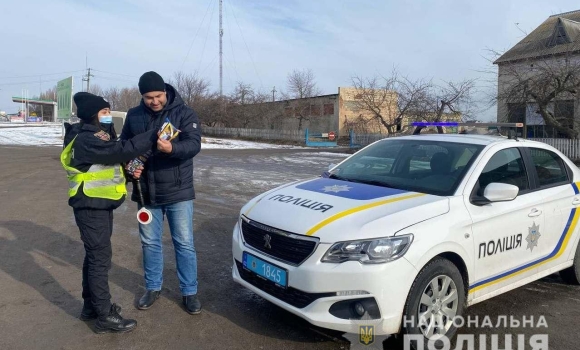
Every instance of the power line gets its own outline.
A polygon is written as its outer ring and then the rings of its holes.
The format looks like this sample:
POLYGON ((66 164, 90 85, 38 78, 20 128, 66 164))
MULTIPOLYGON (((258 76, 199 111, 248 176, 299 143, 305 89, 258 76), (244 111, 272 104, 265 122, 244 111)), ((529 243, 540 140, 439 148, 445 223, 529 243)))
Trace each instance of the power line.
POLYGON ((114 75, 130 77, 135 78, 140 78, 137 76, 132 75, 117 73, 104 71, 96 69, 92 69, 92 70, 97 72, 109 74, 114 75))
MULTIPOLYGON (((238 72, 237 71, 237 65, 235 57, 235 53, 233 47, 232 39, 232 35, 228 35, 229 38, 231 50, 233 61, 233 67, 236 71, 236 73, 240 79, 241 81, 241 77, 240 77, 238 72)), ((233 31, 230 31, 229 21, 228 18, 228 12, 229 6, 225 11, 226 16, 225 17, 226 21, 225 21, 227 28, 230 33, 233 33, 233 31)), ((230 64, 231 66, 231 61, 230 64)))
POLYGON ((84 72, 86 70, 75 70, 77 71, 72 71, 56 73, 48 73, 33 75, 18 76, 8 77, 0 77, 0 79, 9 79, 26 78, 39 77, 53 75, 68 74, 80 72, 84 72))
POLYGON ((233 70, 236 75, 240 81, 244 81, 243 80, 241 76, 238 72, 236 67, 234 66, 232 66, 231 62, 226 56, 225 59, 226 57, 226 62, 228 63, 230 68, 233 68, 233 70))
POLYGON ((135 83, 135 81, 131 81, 123 79, 118 78, 108 77, 100 75, 96 75, 98 76, 94 76, 95 78, 107 80, 113 81, 117 81, 129 83, 135 83))
MULTIPOLYGON (((20 82, 4 83, 0 83, 0 86, 9 86, 20 85, 33 84, 37 84, 41 83, 37 80, 33 81, 20 82)), ((45 83, 53 81, 57 81, 62 80, 59 78, 57 79, 43 80, 45 83)))
MULTIPOLYGON (((231 86, 234 87, 234 84, 232 80, 230 75, 229 75, 226 70, 226 76, 228 80, 229 81, 231 86)), ((229 67, 229 62, 226 58, 226 66, 229 67)))
POLYGON ((209 70, 209 69, 214 66, 212 65, 215 63, 217 58, 218 58, 219 54, 216 54, 212 60, 211 60, 210 64, 205 67, 204 72, 209 70))
POLYGON ((236 15, 234 10, 232 10, 235 20, 240 32, 247 50, 250 57, 257 76, 260 81, 260 88, 263 88, 263 84, 261 78, 259 74, 252 56, 244 36, 243 33, 243 32, 240 26, 236 15))
POLYGON ((199 67, 200 69, 203 58, 207 41, 209 34, 210 30, 208 29, 210 28, 213 21, 213 15, 215 11, 215 7, 213 7, 212 12, 210 16, 210 20, 206 37, 202 51, 202 55, 200 57, 199 66, 198 64, 198 68, 196 71, 196 75, 199 71, 199 67))
POLYGON ((190 46, 182 64, 181 69, 182 70, 189 56, 190 52, 202 26, 209 11, 210 5, 212 4, 213 0, 210 0, 206 9, 206 11, 202 20, 197 30, 193 40, 190 46))
MULTIPOLYGON (((228 31, 232 32, 234 32, 230 30, 228 12, 228 10, 231 11, 230 7, 228 5, 227 9, 224 5, 225 13, 225 18, 224 23, 226 24, 228 31)), ((232 55, 234 63, 236 62, 235 57, 232 40, 232 35, 229 36, 230 46, 232 51, 232 55)))

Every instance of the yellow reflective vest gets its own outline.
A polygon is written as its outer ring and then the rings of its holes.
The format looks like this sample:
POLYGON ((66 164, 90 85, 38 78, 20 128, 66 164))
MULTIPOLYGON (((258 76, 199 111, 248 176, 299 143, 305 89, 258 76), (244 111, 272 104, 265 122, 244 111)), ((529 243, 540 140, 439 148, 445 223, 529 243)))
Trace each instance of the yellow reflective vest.
POLYGON ((76 139, 76 136, 63 151, 60 157, 61 163, 66 171, 69 182, 69 197, 74 197, 77 193, 79 188, 83 183, 83 193, 88 197, 109 199, 114 200, 118 200, 127 194, 126 183, 124 173, 120 164, 110 165, 92 164, 86 173, 84 173, 70 166, 70 162, 73 157, 73 145, 76 139))

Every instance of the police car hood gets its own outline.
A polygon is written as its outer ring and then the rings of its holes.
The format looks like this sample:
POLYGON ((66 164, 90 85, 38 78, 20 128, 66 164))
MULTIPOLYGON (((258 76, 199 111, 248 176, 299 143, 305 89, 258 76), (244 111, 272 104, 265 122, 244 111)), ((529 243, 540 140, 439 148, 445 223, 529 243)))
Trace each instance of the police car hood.
POLYGON ((297 234, 319 237, 322 242, 330 243, 347 240, 392 236, 399 231, 416 223, 447 213, 449 209, 449 198, 390 188, 324 178, 317 178, 280 187, 252 200, 241 211, 249 219, 277 229, 297 234))

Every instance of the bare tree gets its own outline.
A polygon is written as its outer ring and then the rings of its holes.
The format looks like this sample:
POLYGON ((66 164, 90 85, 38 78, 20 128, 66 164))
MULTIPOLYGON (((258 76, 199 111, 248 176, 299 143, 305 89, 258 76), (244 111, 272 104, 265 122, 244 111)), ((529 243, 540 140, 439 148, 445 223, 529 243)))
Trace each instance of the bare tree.
POLYGON ((575 100, 580 87, 580 61, 567 54, 559 57, 553 57, 541 58, 519 62, 508 62, 500 63, 498 80, 501 81, 496 99, 498 103, 527 105, 532 103, 537 108, 536 112, 542 117, 544 123, 569 138, 578 138, 578 131, 574 129, 574 117, 572 112, 559 107, 560 101, 575 100))
POLYGON ((226 105, 227 119, 229 124, 239 127, 248 128, 251 124, 255 124, 256 120, 256 109, 253 105, 260 102, 255 99, 255 94, 251 86, 242 82, 237 82, 235 89, 227 99, 226 105))
POLYGON ((422 79, 413 80, 400 74, 394 69, 389 77, 376 77, 368 78, 356 77, 352 79, 356 92, 355 100, 357 107, 362 111, 358 119, 358 123, 378 123, 384 127, 388 133, 395 133, 405 117, 414 120, 441 121, 449 113, 456 115, 461 114, 464 119, 470 118, 473 102, 473 92, 475 84, 475 80, 466 80, 458 82, 446 82, 441 86, 435 85, 430 81, 422 79))
POLYGON ((287 81, 288 95, 292 98, 298 99, 301 98, 307 98, 319 95, 320 91, 316 85, 314 73, 310 69, 306 69, 301 71, 295 70, 287 76, 287 81))
POLYGON ((356 90, 356 94, 355 99, 357 108, 363 112, 359 115, 359 121, 363 123, 376 122, 380 123, 389 133, 395 133, 397 126, 401 124, 403 117, 412 114, 418 114, 426 108, 430 108, 428 99, 431 83, 421 80, 413 81, 405 77, 400 77, 396 71, 393 71, 390 77, 378 77, 366 78, 356 77, 352 79, 353 85, 356 90))
POLYGON ((111 109, 117 111, 127 112, 129 109, 139 105, 142 97, 137 87, 125 88, 110 87, 102 92, 102 96, 111 104, 111 109))
POLYGON ((473 97, 475 89, 475 80, 471 79, 468 79, 457 82, 445 81, 443 85, 435 87, 431 100, 434 101, 435 112, 435 121, 441 121, 446 113, 456 114, 456 115, 460 114, 463 120, 472 120, 475 106, 475 102, 473 97))
POLYGON ((269 126, 273 129, 272 125, 273 119, 279 120, 280 118, 276 116, 273 116, 274 108, 274 104, 269 101, 271 101, 271 97, 269 93, 261 92, 258 91, 253 93, 251 100, 252 102, 249 109, 252 116, 252 121, 257 128, 266 128, 269 126))
POLYGON ((221 111, 223 103, 217 91, 212 93, 208 93, 197 101, 194 108, 199 117, 201 124, 211 127, 224 126, 228 127, 228 120, 221 111))
POLYGON ((233 93, 231 97, 232 101, 232 102, 237 103, 243 105, 250 103, 252 98, 254 94, 254 92, 251 85, 250 84, 246 84, 242 82, 237 82, 236 86, 233 93))
POLYGON ((287 100, 293 99, 292 103, 288 104, 289 115, 291 115, 299 121, 298 130, 302 130, 303 123, 310 120, 312 114, 311 103, 312 103, 311 99, 321 94, 320 91, 316 85, 314 73, 309 69, 300 71, 295 70, 287 76, 287 93, 282 93, 283 98, 287 100))
POLYGON ((182 72, 176 72, 173 78, 168 83, 174 86, 184 100, 185 104, 195 109, 197 103, 202 101, 200 100, 206 98, 211 94, 209 93, 210 82, 193 74, 186 74, 182 72))
POLYGON ((90 93, 98 96, 102 96, 104 95, 104 91, 100 86, 96 84, 92 84, 90 87, 90 93))

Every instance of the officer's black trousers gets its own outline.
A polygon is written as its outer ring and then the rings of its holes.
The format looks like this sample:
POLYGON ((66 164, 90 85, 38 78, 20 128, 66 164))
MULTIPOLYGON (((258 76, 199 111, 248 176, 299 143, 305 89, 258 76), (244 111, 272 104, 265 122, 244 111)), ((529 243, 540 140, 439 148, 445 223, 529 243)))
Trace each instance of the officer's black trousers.
POLYGON ((108 280, 108 272, 111 266, 112 251, 111 244, 111 238, 113 227, 113 210, 74 209, 75 220, 79 228, 85 251, 85 256, 82 273, 82 296, 87 306, 92 305, 97 314, 101 317, 106 316, 109 312, 111 304, 108 280))

